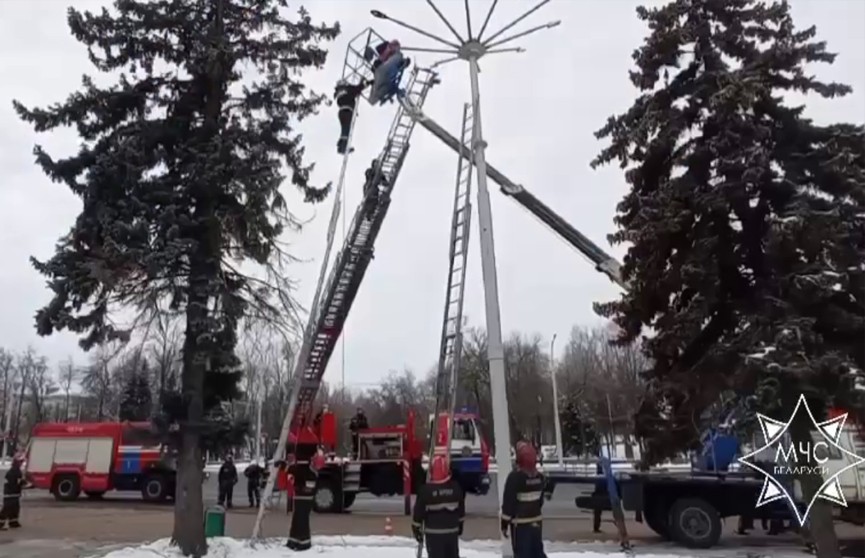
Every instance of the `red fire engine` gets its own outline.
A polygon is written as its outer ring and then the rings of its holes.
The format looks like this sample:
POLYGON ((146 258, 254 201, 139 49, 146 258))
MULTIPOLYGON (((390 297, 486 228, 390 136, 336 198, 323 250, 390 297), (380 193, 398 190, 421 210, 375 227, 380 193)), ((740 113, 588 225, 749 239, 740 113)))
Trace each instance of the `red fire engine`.
POLYGON ((315 510, 320 513, 343 512, 353 504, 358 493, 367 492, 377 496, 404 495, 406 510, 410 510, 410 497, 424 481, 423 458, 423 444, 415 437, 415 414, 410 410, 405 424, 401 425, 369 428, 358 432, 359 455, 357 459, 340 458, 335 454, 337 424, 335 414, 323 411, 319 423, 314 426, 304 426, 290 431, 287 447, 290 461, 294 459, 305 460, 319 447, 324 447, 327 457, 326 467, 320 471, 314 501, 315 510))
POLYGON ((110 490, 125 491, 140 491, 145 501, 163 501, 175 495, 175 466, 162 450, 156 434, 149 423, 107 422, 103 423, 42 423, 34 427, 28 449, 26 468, 27 478, 34 487, 50 490, 57 500, 68 501, 76 500, 82 492, 90 498, 99 498, 110 490))

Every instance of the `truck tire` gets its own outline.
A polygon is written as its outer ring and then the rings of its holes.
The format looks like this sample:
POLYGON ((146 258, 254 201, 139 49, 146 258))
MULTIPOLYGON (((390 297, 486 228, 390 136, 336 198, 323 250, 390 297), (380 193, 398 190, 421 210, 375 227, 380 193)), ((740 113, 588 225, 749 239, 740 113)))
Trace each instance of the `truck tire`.
POLYGON ((313 499, 313 507, 315 512, 320 513, 338 513, 342 511, 342 492, 336 484, 329 479, 323 479, 318 482, 313 499))
POLYGON ((80 480, 78 476, 73 474, 74 475, 62 475, 57 477, 54 482, 53 492, 56 499, 60 501, 72 501, 77 500, 81 493, 80 480))
POLYGON ((682 498, 675 501, 671 509, 669 525, 671 535, 674 540, 685 547, 699 549, 707 549, 717 544, 722 532, 722 526, 720 516, 716 508, 705 500, 698 498, 682 498))
POLYGON ((168 484, 165 478, 161 475, 154 474, 146 476, 141 486, 141 492, 143 500, 147 502, 161 502, 167 499, 168 495, 168 484))

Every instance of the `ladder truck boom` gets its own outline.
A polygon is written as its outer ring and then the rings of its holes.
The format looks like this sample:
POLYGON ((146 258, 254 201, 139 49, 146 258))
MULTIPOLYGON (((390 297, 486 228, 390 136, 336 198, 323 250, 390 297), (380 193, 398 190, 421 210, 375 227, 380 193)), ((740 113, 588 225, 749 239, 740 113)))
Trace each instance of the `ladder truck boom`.
MULTIPOLYGON (((487 175, 500 186, 502 192, 516 201, 591 261, 599 271, 605 274, 616 284, 627 290, 628 286, 621 276, 620 263, 598 246, 525 188, 515 183, 491 165, 487 163, 487 175)), ((462 157, 469 157, 473 161, 473 156, 461 142, 436 122, 414 106, 410 106, 407 111, 418 123, 462 157)))

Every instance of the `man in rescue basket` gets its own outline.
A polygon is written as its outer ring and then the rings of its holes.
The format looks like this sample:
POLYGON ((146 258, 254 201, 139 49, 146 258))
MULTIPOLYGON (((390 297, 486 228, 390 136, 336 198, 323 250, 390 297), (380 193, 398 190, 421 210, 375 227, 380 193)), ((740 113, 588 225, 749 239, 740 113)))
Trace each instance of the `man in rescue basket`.
POLYGON ((287 547, 296 551, 305 551, 311 548, 310 516, 313 509, 313 501, 315 493, 318 474, 325 464, 324 454, 320 451, 311 456, 309 463, 297 462, 288 469, 294 478, 294 504, 287 547))
POLYGON ((516 447, 516 461, 517 469, 508 474, 502 501, 501 518, 501 531, 506 538, 510 537, 515 558, 546 558, 542 536, 542 510, 545 479, 536 469, 537 455, 532 445, 522 440, 516 447))
POLYGON ((455 480, 451 478, 449 465, 444 455, 435 455, 430 466, 430 481, 419 489, 412 517, 412 532, 418 543, 426 542, 426 547, 429 558, 459 558, 459 538, 462 534, 465 511, 463 490, 455 480))

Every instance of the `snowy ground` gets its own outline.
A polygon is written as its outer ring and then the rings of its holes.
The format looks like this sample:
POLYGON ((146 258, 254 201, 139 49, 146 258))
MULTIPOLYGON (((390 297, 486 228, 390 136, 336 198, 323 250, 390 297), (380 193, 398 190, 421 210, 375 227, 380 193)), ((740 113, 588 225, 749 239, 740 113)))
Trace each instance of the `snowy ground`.
MULTIPOLYGON (((404 558, 414 552, 416 545, 411 539, 399 537, 368 537, 352 536, 338 537, 313 537, 314 547, 310 554, 319 558, 350 558, 374 555, 378 558, 404 558)), ((263 541, 253 546, 244 541, 227 538, 211 539, 208 558, 286 558, 296 553, 285 548, 283 539, 263 541)), ((640 548, 637 555, 654 558, 803 558, 806 554, 799 552, 779 552, 773 549, 746 549, 703 550, 698 553, 685 551, 678 552, 674 549, 659 549, 656 553, 650 549, 640 548)), ((546 551, 550 558, 625 558, 624 554, 613 545, 600 543, 546 543, 546 551)), ((181 558, 176 549, 169 547, 168 538, 145 545, 118 549, 102 555, 102 558, 181 558)), ((470 541, 461 543, 461 554, 463 558, 499 558, 501 544, 496 541, 470 541)))

